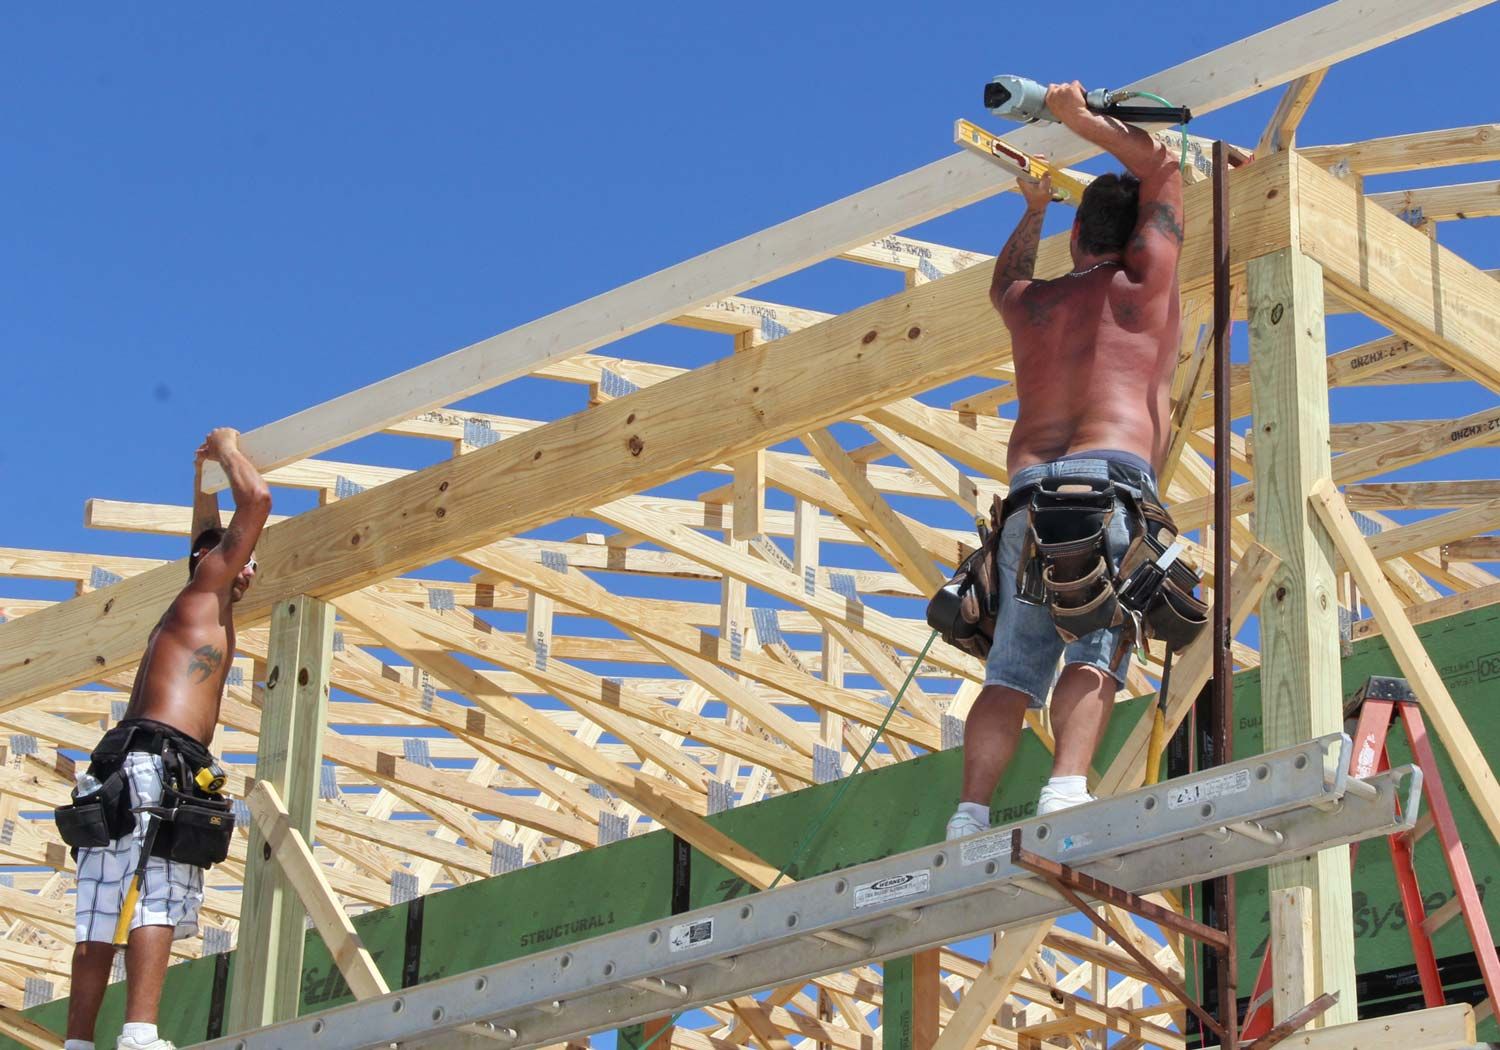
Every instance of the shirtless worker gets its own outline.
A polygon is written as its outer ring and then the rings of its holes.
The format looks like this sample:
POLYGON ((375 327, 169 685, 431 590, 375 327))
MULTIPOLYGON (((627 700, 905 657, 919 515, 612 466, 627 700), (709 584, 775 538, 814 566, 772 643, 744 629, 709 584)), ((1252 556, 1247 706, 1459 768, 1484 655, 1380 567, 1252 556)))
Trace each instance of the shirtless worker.
MULTIPOLYGON (((132 807, 160 802, 164 772, 162 744, 176 750, 196 769, 212 763, 208 748, 216 728, 224 686, 235 650, 233 609, 255 576, 254 547, 271 509, 270 489, 239 449, 237 431, 222 427, 209 434, 197 453, 189 580, 150 635, 123 720, 103 738, 75 795, 93 793, 112 768, 121 769, 128 781, 132 807), (223 466, 236 507, 226 530, 222 525, 216 496, 201 492, 201 466, 210 459, 223 466)), ((117 1050, 172 1050, 173 1044, 159 1037, 155 1022, 173 940, 195 935, 205 869, 152 856, 130 926, 126 956, 127 1000, 124 1028, 116 1044, 117 1050)), ((146 832, 146 817, 137 815, 134 828, 104 847, 79 849, 77 859, 76 938, 65 1050, 92 1050, 96 1018, 110 977, 115 953, 113 939, 120 911, 135 873, 146 832)))
MULTIPOLYGON (((1096 178, 1082 198, 1071 232, 1072 272, 1048 281, 1033 278, 1043 217, 1051 198, 1050 179, 1021 181, 1027 210, 996 260, 990 298, 1012 336, 1019 413, 1007 447, 1012 509, 1044 478, 1113 481, 1157 502, 1155 472, 1170 442, 1169 399, 1181 327, 1177 270, 1183 236, 1182 185, 1176 158, 1145 131, 1088 111, 1080 83, 1049 85, 1046 107, 1070 131, 1116 156, 1128 173, 1096 178)), ((961 802, 946 828, 950 840, 987 829, 990 801, 1017 746, 1027 708, 1041 709, 1051 691, 1051 726, 1056 745, 1051 779, 1042 789, 1036 812, 1043 815, 1092 800, 1085 778, 1129 665, 1128 654, 1115 661, 1123 628, 1102 629, 1065 644, 1047 608, 1017 600, 1015 578, 1029 516, 1010 512, 1002 528, 999 555, 1000 606, 983 689, 967 717, 961 802)), ((1118 501, 1105 537, 1112 559, 1120 558, 1129 539, 1118 501)))

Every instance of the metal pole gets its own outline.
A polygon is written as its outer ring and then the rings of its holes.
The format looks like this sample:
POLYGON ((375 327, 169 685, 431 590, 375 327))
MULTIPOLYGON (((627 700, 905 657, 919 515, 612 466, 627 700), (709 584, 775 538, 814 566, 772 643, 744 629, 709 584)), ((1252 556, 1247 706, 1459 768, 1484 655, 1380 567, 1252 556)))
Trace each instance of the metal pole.
MULTIPOLYGON (((1229 442, 1231 298, 1229 248, 1228 169, 1226 143, 1216 140, 1213 150, 1214 293, 1214 383, 1215 417, 1214 493, 1215 497, 1214 568, 1215 583, 1214 620, 1213 723, 1214 755, 1218 765, 1232 761, 1234 709, 1230 585, 1231 571, 1230 446, 1229 442)), ((1238 1050, 1236 920, 1235 883, 1232 875, 1214 880, 1212 897, 1227 936, 1227 948, 1217 952, 1220 1017, 1224 1030, 1223 1050, 1238 1050)))

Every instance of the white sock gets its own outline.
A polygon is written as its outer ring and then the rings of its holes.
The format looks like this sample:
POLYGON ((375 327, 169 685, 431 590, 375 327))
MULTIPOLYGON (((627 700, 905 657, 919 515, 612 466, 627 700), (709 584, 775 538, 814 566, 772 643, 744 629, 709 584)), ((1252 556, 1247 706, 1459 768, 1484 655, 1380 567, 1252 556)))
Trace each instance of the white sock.
POLYGON ((158 1039, 158 1029, 156 1024, 135 1022, 128 1022, 123 1025, 121 1034, 125 1038, 141 1045, 148 1045, 158 1039))
POLYGON ((1050 789, 1056 795, 1069 798, 1075 798, 1087 796, 1087 777, 1082 775, 1075 776, 1054 776, 1049 779, 1046 785, 1046 789, 1050 789))
POLYGON ((980 803, 960 802, 957 808, 958 814, 965 814, 969 816, 983 827, 989 827, 989 807, 980 803))
POLYGON ((64 1044, 64 1050, 95 1050, 95 1045, 92 1040, 72 1039, 67 1039, 64 1044))

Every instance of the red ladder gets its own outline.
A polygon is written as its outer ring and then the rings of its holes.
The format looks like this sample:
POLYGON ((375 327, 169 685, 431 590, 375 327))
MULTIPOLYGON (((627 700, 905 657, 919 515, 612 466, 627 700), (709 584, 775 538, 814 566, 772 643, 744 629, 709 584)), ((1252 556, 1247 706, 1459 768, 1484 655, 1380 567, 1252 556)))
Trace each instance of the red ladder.
MULTIPOLYGON (((1389 729, 1399 718, 1415 763, 1421 769, 1426 810, 1411 831, 1387 837, 1426 1007, 1442 1006, 1446 1003, 1431 936, 1461 913, 1473 945, 1488 997, 1484 1004, 1492 1013, 1500 986, 1500 962, 1416 697, 1405 678, 1371 676, 1346 709, 1346 719, 1358 712, 1358 725, 1353 738, 1350 776, 1363 778, 1390 768, 1387 745, 1389 729), (1436 830, 1455 892, 1449 901, 1429 915, 1424 905, 1413 863, 1413 851, 1419 839, 1436 830)), ((1241 1031, 1241 1040, 1249 1041, 1271 1029, 1271 959, 1269 941, 1241 1031)), ((1357 846, 1350 846, 1351 865, 1357 846)))

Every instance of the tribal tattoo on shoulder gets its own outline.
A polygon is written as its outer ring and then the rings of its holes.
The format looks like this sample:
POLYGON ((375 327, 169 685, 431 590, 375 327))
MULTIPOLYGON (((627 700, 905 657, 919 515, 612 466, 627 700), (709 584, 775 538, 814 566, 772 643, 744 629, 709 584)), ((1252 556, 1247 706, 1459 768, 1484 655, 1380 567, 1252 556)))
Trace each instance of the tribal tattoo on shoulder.
POLYGON ((194 658, 187 667, 186 676, 200 684, 207 681, 217 672, 223 661, 223 651, 212 645, 203 645, 196 649, 193 654, 194 658))
POLYGON ((1161 233, 1180 246, 1184 239, 1184 231, 1176 210, 1172 205, 1160 202, 1153 202, 1147 206, 1144 218, 1133 240, 1133 246, 1139 248, 1144 246, 1144 232, 1149 229, 1153 229, 1161 233))

